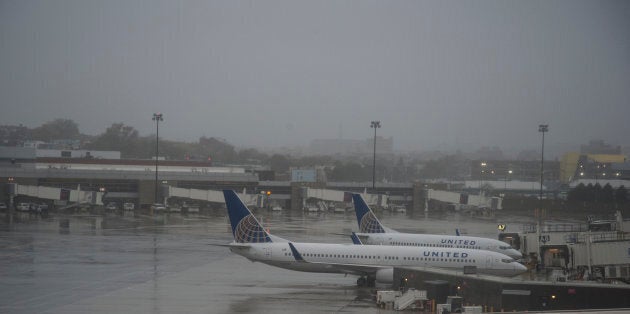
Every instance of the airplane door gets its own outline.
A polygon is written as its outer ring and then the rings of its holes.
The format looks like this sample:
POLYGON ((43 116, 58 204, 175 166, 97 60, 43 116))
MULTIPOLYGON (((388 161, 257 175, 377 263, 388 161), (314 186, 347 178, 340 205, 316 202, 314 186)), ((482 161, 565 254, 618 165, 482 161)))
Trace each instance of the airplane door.
POLYGON ((266 259, 271 259, 272 257, 272 248, 266 247, 264 248, 263 249, 264 258, 266 259))
POLYGON ((489 269, 493 269, 493 260, 492 256, 488 255, 487 257, 486 255, 486 268, 489 269))

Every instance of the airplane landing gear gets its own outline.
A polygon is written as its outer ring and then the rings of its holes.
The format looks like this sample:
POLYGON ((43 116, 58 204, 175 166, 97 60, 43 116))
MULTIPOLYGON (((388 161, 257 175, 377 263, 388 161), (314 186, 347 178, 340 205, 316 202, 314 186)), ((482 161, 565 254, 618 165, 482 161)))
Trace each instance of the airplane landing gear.
POLYGON ((357 286, 360 287, 374 287, 375 285, 376 278, 367 276, 369 277, 362 276, 357 279, 357 286))
POLYGON ((376 278, 374 277, 367 277, 367 286, 370 287, 375 287, 376 278))
POLYGON ((362 287, 366 285, 366 278, 364 277, 359 277, 357 280, 357 285, 358 287, 362 287))

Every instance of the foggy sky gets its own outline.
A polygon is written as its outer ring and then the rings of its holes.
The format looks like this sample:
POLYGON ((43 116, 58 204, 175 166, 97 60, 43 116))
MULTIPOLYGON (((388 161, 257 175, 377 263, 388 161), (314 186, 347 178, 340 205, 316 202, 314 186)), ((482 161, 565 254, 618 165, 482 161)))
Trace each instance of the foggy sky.
POLYGON ((373 135, 370 120, 381 120, 380 136, 393 137, 396 150, 461 149, 495 145, 505 149, 538 149, 540 141, 537 124, 549 123, 548 145, 581 144, 598 137, 616 145, 630 145, 630 1, 201 1, 0 0, 0 124, 23 124, 32 128, 57 118, 73 119, 84 134, 101 134, 110 124, 121 122, 136 128, 143 135, 155 134, 154 112, 163 112, 165 121, 160 124, 160 136, 174 140, 196 141, 201 135, 223 138, 237 146, 276 147, 286 145, 306 145, 314 138, 368 139, 373 135))

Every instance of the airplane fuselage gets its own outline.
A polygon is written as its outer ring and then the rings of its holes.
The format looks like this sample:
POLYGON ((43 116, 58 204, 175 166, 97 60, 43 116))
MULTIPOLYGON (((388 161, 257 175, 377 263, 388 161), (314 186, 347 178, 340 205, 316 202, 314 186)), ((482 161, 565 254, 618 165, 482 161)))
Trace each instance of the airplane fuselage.
POLYGON ((241 247, 237 244, 231 247, 232 251, 249 259, 282 268, 308 272, 343 273, 363 275, 373 273, 380 268, 405 267, 432 267, 463 270, 464 266, 476 266, 478 273, 502 276, 514 276, 526 271, 525 267, 507 256, 495 252, 457 248, 404 247, 398 246, 356 245, 312 243, 293 243, 305 262, 296 261, 293 255, 288 243, 270 242, 266 243, 248 244, 241 247))
POLYGON ((518 259, 522 258, 522 254, 513 248, 508 244, 498 240, 488 238, 465 236, 457 236, 426 234, 394 233, 356 233, 363 243, 369 245, 383 245, 406 246, 411 246, 429 248, 452 248, 465 249, 486 250, 508 255, 509 257, 518 259))

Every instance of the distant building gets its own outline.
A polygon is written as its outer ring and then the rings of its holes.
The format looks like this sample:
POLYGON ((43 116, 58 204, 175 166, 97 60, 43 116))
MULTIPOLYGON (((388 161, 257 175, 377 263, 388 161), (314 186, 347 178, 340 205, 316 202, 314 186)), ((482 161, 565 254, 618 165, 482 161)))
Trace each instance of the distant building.
POLYGON ((565 154, 562 158, 560 168, 560 178, 562 183, 568 183, 575 180, 584 179, 615 179, 621 177, 627 173, 624 166, 627 161, 627 156, 619 154, 583 154, 575 152, 565 154))
POLYGON ((49 149, 41 149, 36 147, 41 147, 40 143, 31 142, 30 146, 20 147, 8 147, 0 146, 0 160, 27 160, 39 158, 72 158, 95 159, 105 159, 112 160, 121 158, 121 153, 118 151, 107 151, 85 150, 71 150, 49 149))
POLYGON ((22 125, 15 126, 13 125, 2 125, 0 128, 0 146, 20 146, 30 137, 30 132, 28 128, 22 125))
POLYGON ((602 140, 591 140, 587 145, 581 145, 580 153, 585 154, 598 154, 617 155, 621 155, 621 146, 614 146, 607 144, 602 140))
POLYGON ((317 173, 315 169, 296 169, 291 171, 291 181, 294 182, 316 182, 317 177, 317 173))
MULTIPOLYGON (((517 180, 529 182, 532 181, 540 181, 540 177, 541 165, 540 160, 536 161, 508 160, 475 160, 471 161, 470 172, 470 176, 472 180, 492 181, 504 181, 517 180)), ((545 160, 544 165, 544 181, 558 181, 560 177, 560 162, 551 160, 545 160)))
POLYGON ((612 163, 611 166, 612 172, 614 175, 615 179, 624 180, 630 180, 630 161, 625 161, 627 162, 619 163, 612 163))
POLYGON ((291 182, 326 182, 326 175, 323 167, 318 167, 314 169, 291 169, 291 182))
POLYGON ((40 158, 43 157, 51 157, 74 158, 83 158, 108 159, 121 159, 121 151, 106 151, 84 150, 71 150, 49 149, 35 149, 36 157, 40 158))
POLYGON ((26 148, 45 149, 49 149, 51 148, 51 144, 49 144, 43 141, 26 141, 21 145, 26 148))

